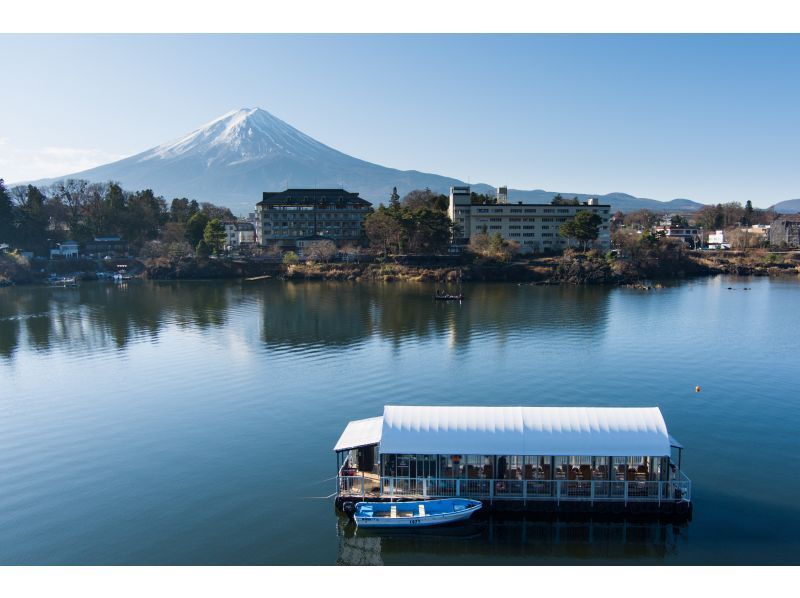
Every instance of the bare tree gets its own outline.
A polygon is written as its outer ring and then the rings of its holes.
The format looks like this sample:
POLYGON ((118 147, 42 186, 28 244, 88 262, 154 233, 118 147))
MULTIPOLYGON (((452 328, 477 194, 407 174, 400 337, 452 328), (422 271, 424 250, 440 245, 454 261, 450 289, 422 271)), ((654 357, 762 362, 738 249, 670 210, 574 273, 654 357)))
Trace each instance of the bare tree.
POLYGON ((311 242, 304 252, 305 256, 310 260, 314 262, 329 262, 335 255, 337 251, 336 244, 329 240, 322 240, 311 242))
POLYGON ((365 231, 372 245, 382 251, 385 257, 392 250, 400 251, 403 245, 405 232, 401 224, 385 209, 379 208, 379 210, 368 216, 365 220, 365 231))

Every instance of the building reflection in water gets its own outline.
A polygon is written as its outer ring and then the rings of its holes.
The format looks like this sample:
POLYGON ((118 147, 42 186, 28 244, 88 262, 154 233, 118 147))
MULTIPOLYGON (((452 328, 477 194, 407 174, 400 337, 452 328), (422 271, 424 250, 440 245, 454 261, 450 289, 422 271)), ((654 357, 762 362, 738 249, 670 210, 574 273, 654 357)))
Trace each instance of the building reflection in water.
POLYGON ((121 286, 105 283, 85 283, 76 288, 19 287, 0 290, 0 357, 9 359, 21 348, 46 352, 57 346, 123 349, 136 338, 156 339, 168 325, 202 330, 227 326, 232 312, 249 313, 259 318, 261 339, 268 348, 291 348, 308 346, 352 347, 376 337, 400 347, 408 339, 446 338, 450 349, 457 351, 490 337, 502 344, 525 335, 535 341, 539 334, 544 340, 553 329, 596 337, 606 334, 609 290, 605 289, 562 287, 554 288, 493 284, 473 284, 463 286, 468 299, 460 303, 435 302, 433 296, 435 285, 414 283, 361 284, 338 282, 293 282, 271 281, 259 285, 228 281, 166 282, 137 282, 121 286))
POLYGON ((435 285, 414 283, 359 284, 335 282, 290 282, 262 285, 251 290, 261 304, 262 338, 267 346, 277 347, 326 346, 344 347, 357 345, 374 336, 399 346, 407 339, 423 340, 433 337, 446 337, 450 350, 458 350, 491 336, 503 343, 515 338, 542 335, 544 340, 554 330, 582 335, 590 341, 599 339, 606 333, 609 305, 609 289, 568 287, 545 287, 479 284, 465 285, 466 300, 462 302, 438 302, 433 300, 435 285))
POLYGON ((353 522, 340 515, 338 524, 339 548, 337 563, 345 565, 392 564, 491 564, 586 564, 590 562, 608 562, 663 561, 678 555, 679 547, 688 541, 688 524, 658 521, 614 520, 554 520, 523 516, 488 516, 462 525, 398 531, 358 530, 353 522))

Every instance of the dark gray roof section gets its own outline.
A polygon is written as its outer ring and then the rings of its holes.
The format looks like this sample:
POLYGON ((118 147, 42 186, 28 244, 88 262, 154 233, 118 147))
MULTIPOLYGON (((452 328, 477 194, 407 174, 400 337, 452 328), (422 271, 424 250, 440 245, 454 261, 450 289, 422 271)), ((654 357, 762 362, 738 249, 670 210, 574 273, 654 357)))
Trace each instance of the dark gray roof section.
POLYGON ((257 205, 266 207, 272 205, 309 205, 319 207, 327 205, 347 205, 357 208, 368 208, 371 203, 359 197, 358 192, 349 192, 343 189, 304 189, 289 189, 279 192, 263 192, 261 201, 257 205))

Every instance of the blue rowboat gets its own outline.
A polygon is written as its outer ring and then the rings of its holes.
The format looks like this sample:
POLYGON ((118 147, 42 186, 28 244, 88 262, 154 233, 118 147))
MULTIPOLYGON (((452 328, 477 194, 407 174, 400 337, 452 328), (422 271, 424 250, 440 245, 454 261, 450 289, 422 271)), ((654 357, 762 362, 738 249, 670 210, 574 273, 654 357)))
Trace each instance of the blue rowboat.
POLYGON ((358 527, 379 527, 394 528, 417 527, 439 525, 467 520, 482 507, 482 502, 474 500, 455 498, 449 499, 400 502, 360 502, 355 505, 354 518, 358 527))

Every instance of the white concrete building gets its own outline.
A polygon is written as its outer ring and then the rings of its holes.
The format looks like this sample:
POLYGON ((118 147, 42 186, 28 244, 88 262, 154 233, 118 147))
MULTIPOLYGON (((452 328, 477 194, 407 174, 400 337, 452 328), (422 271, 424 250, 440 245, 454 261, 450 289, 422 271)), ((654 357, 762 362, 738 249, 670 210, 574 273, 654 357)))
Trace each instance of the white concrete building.
POLYGON ((75 259, 79 257, 79 244, 75 241, 64 241, 63 243, 59 244, 57 248, 50 250, 50 259, 57 258, 75 259))
MULTIPOLYGON (((580 205, 569 205, 506 203, 471 205, 470 186, 451 187, 448 213, 452 221, 461 228, 460 236, 455 241, 456 245, 468 244, 471 237, 482 232, 492 235, 499 232, 503 239, 519 243, 521 252, 528 253, 563 250, 568 247, 568 240, 559 234, 559 228, 562 223, 574 218, 576 214, 582 211, 590 211, 596 213, 601 219, 599 236, 594 245, 598 250, 610 250, 610 205, 601 205, 593 198, 580 205)), ((508 196, 498 191, 498 198, 508 196)))
POLYGON ((702 240, 700 237, 700 232, 698 228, 690 227, 676 227, 669 225, 666 226, 660 225, 655 227, 654 232, 657 233, 663 233, 666 237, 674 239, 679 239, 690 245, 692 247, 697 247, 702 244, 702 240))
POLYGON ((249 222, 238 221, 236 222, 224 222, 226 238, 225 243, 225 247, 231 249, 237 249, 241 247, 252 247, 256 241, 256 236, 255 226, 249 222))

